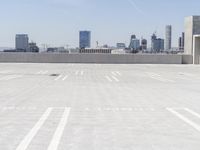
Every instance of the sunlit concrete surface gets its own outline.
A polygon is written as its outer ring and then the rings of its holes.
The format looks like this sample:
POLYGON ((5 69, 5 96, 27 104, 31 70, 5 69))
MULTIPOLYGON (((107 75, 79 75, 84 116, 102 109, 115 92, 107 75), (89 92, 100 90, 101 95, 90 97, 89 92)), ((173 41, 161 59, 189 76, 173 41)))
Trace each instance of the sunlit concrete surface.
POLYGON ((186 65, 112 65, 90 64, 0 64, 0 150, 199 150, 200 142, 200 66, 186 65))

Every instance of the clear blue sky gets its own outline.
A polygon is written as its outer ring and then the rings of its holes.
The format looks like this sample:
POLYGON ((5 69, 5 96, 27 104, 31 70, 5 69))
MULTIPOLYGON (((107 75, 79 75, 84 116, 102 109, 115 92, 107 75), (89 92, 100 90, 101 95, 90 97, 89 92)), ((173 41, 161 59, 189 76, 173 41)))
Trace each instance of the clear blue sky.
POLYGON ((14 47, 14 38, 16 33, 25 33, 29 34, 30 39, 38 43, 38 45, 43 44, 49 44, 52 46, 63 46, 65 45, 78 46, 78 30, 92 30, 92 45, 95 45, 95 41, 99 41, 99 45, 107 44, 114 45, 118 42, 126 42, 128 45, 131 34, 136 34, 138 38, 144 37, 149 40, 152 33, 156 30, 159 37, 164 38, 164 29, 166 24, 171 24, 173 27, 173 46, 177 46, 177 40, 179 35, 184 29, 184 17, 192 15, 200 15, 200 0, 1 0, 0 9, 0 16, 1 20, 0 27, 0 46, 8 46, 14 47))

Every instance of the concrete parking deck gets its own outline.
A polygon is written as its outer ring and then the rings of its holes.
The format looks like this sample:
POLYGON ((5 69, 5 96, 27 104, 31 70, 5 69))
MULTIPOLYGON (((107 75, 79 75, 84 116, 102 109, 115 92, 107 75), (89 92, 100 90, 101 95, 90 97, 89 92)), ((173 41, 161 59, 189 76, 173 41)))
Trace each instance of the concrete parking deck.
POLYGON ((200 66, 186 65, 124 65, 82 64, 0 64, 0 150, 199 150, 200 142, 200 66))

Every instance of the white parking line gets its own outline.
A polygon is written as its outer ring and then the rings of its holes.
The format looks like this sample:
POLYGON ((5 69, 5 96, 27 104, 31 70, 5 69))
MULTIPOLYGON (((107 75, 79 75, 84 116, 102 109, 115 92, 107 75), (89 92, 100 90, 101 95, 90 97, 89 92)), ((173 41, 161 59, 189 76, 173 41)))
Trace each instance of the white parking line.
POLYGON ((120 76, 121 76, 121 73, 118 71, 115 72, 120 76))
POLYGON ((54 79, 55 81, 59 80, 62 76, 63 75, 59 75, 58 77, 54 79))
POLYGON ((52 108, 48 108, 46 111, 39 120, 36 124, 31 130, 28 134, 22 141, 19 145, 16 150, 26 150, 28 146, 41 127, 44 123, 52 111, 52 108))
POLYGON ((117 76, 121 76, 121 73, 118 71, 112 71, 112 73, 111 71, 112 75, 117 76))
POLYGON ((119 79, 118 79, 114 76, 111 77, 117 82, 119 82, 119 79))
POLYGON ((179 72, 179 75, 183 75, 191 77, 195 77, 195 75, 190 73, 183 72, 179 72))
POLYGON ((22 75, 7 75, 9 76, 4 76, 0 78, 0 81, 4 81, 2 80, 6 81, 18 78, 22 77, 22 75))
POLYGON ((48 71, 46 70, 41 70, 35 74, 39 75, 43 75, 48 73, 48 71))
POLYGON ((115 76, 117 76, 116 72, 110 72, 115 76))
POLYGON ((184 116, 173 109, 171 108, 167 108, 167 110, 182 120, 191 126, 195 129, 200 132, 200 126, 187 118, 187 117, 184 116))
POLYGON ((167 82, 167 80, 163 79, 164 78, 154 76, 150 76, 150 78, 163 82, 167 82))
POLYGON ((189 108, 184 108, 184 110, 199 118, 200 118, 200 114, 197 113, 192 110, 188 109, 189 108))
POLYGON ((70 111, 71 108, 65 108, 65 110, 62 117, 56 130, 54 135, 48 148, 48 150, 57 150, 58 146, 59 146, 60 140, 63 134, 63 132, 68 120, 68 118, 70 111))
POLYGON ((106 79, 110 82, 112 82, 111 78, 109 76, 105 76, 106 79))
POLYGON ((15 76, 10 76, 4 80, 8 80, 20 78, 23 76, 21 75, 13 75, 15 76))
POLYGON ((65 81, 68 77, 67 75, 61 80, 65 81))
POLYGON ((145 73, 151 78, 162 82, 175 82, 175 81, 163 78, 162 78, 160 74, 153 73, 149 72, 145 73))

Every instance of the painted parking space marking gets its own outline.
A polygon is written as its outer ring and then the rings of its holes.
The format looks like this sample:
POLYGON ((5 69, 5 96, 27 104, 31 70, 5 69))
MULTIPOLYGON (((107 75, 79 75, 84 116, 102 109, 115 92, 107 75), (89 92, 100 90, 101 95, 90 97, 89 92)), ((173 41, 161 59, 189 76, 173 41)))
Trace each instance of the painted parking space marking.
POLYGON ((51 112, 52 112, 52 108, 48 108, 46 111, 35 125, 31 130, 22 141, 19 145, 16 150, 26 150, 30 143, 37 133, 47 119, 51 112))
POLYGON ((186 108, 184 108, 184 110, 195 116, 200 119, 200 114, 197 113, 190 109, 186 108))
POLYGON ((118 71, 112 71, 111 74, 115 76, 121 76, 121 73, 118 71))
POLYGON ((68 75, 67 75, 61 80, 65 81, 68 77, 68 75))
POLYGON ((54 80, 55 81, 64 81, 70 76, 66 75, 61 75, 57 76, 54 80))
POLYGON ((58 147, 62 136, 66 125, 67 123, 70 111, 70 108, 65 108, 63 115, 60 121, 56 130, 52 139, 48 148, 48 150, 57 150, 58 147))
POLYGON ((110 82, 112 82, 111 78, 109 76, 105 76, 106 79, 110 82))
POLYGON ((28 133, 20 143, 17 147, 16 150, 27 150, 29 146, 38 133, 44 125, 47 120, 49 117, 53 112, 53 110, 64 110, 63 114, 60 116, 60 120, 50 142, 48 146, 48 150, 57 150, 58 147, 63 134, 65 128, 68 122, 68 118, 70 113, 71 108, 69 107, 50 107, 46 109, 46 110, 42 115, 39 120, 38 120, 34 126, 28 133))
POLYGON ((84 71, 82 70, 77 70, 75 73, 76 76, 80 76, 79 75, 83 76, 84 75, 84 71))
POLYGON ((60 75, 54 79, 56 81, 60 79, 61 77, 62 79, 62 75, 60 75))
POLYGON ((38 75, 44 75, 48 73, 48 71, 46 70, 40 70, 40 71, 35 74, 38 75))
POLYGON ((174 82, 176 81, 164 78, 159 74, 150 72, 146 72, 147 75, 151 78, 155 80, 157 80, 163 82, 174 82))
POLYGON ((8 76, 4 76, 0 78, 0 81, 6 81, 14 79, 21 78, 23 76, 21 75, 6 75, 8 76))
MULTIPOLYGON (((177 111, 176 109, 172 108, 166 108, 167 110, 180 119, 195 129, 200 132, 200 125, 197 124, 186 117, 177 111)), ((189 110, 189 112, 195 116, 199 116, 199 114, 195 113, 192 111, 187 108, 184 108, 184 110, 188 111, 189 110)))
POLYGON ((119 82, 119 79, 117 77, 113 76, 111 77, 117 82, 119 82))

